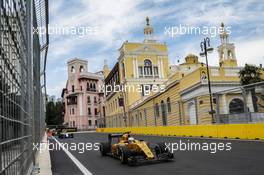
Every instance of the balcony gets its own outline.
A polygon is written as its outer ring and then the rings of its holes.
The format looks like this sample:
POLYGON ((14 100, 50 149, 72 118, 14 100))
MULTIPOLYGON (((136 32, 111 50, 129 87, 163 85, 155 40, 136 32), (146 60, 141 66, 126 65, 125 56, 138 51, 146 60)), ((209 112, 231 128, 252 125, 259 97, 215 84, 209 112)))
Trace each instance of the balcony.
POLYGON ((77 105, 77 96, 75 95, 70 95, 66 97, 67 101, 67 105, 77 105))
POLYGON ((140 73, 139 78, 159 78, 159 75, 145 75, 141 74, 140 73))
POLYGON ((87 88, 86 91, 89 92, 96 92, 98 91, 94 88, 87 88))

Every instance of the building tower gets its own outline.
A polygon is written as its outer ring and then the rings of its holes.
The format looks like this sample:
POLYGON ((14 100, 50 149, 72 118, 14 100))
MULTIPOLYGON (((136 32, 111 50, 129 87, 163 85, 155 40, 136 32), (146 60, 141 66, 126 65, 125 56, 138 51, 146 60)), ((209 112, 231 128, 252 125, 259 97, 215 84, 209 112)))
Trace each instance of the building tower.
POLYGON ((103 72, 104 77, 106 78, 110 71, 109 67, 108 66, 106 58, 104 61, 103 72))
POLYGON ((62 96, 64 104, 64 124, 70 127, 76 127, 81 130, 94 129, 99 126, 104 126, 104 98, 103 94, 99 91, 99 87, 101 87, 103 83, 103 76, 100 72, 94 73, 88 72, 88 64, 87 60, 82 59, 78 58, 74 58, 67 62, 68 70, 68 79, 66 84, 66 88, 64 88, 62 92, 62 96))
POLYGON ((220 67, 237 67, 237 62, 236 58, 235 49, 234 43, 229 43, 229 34, 226 29, 223 22, 222 24, 221 22, 221 31, 220 35, 221 45, 219 46, 218 47, 219 61, 220 67))
POLYGON ((144 29, 144 34, 145 38, 144 42, 155 42, 154 38, 153 40, 153 35, 154 31, 152 26, 150 25, 150 21, 149 17, 146 17, 146 25, 144 29))
POLYGON ((88 62, 86 60, 78 59, 80 58, 76 58, 69 60, 67 64, 68 68, 68 88, 67 86, 68 91, 74 92, 77 89, 79 89, 78 84, 79 83, 77 77, 79 77, 79 75, 88 71, 87 69, 88 62))

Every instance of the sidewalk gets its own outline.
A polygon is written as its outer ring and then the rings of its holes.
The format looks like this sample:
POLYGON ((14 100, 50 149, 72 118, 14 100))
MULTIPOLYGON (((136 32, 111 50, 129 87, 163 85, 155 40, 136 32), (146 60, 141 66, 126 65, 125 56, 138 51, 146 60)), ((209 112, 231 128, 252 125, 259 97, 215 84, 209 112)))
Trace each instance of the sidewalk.
MULTIPOLYGON (((44 151, 43 149, 41 153, 38 153, 37 161, 39 162, 40 174, 41 175, 52 175, 51 167, 50 154, 48 149, 45 149, 44 151)), ((42 143, 46 143, 47 141, 47 135, 46 132, 42 140, 42 143)))

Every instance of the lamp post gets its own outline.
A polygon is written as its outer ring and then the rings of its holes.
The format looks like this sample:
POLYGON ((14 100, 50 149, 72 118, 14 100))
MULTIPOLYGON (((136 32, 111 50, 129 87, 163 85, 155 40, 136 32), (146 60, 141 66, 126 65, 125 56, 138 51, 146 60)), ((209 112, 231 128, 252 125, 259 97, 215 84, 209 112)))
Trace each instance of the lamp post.
POLYGON ((212 118, 212 123, 215 123, 214 119, 214 115, 215 111, 214 112, 212 101, 211 84, 210 80, 209 69, 207 55, 208 53, 212 53, 214 48, 210 47, 210 39, 207 37, 203 39, 205 40, 200 43, 201 51, 200 55, 201 57, 205 57, 206 59, 206 64, 208 80, 209 95, 210 99, 210 109, 209 114, 211 114, 212 118))

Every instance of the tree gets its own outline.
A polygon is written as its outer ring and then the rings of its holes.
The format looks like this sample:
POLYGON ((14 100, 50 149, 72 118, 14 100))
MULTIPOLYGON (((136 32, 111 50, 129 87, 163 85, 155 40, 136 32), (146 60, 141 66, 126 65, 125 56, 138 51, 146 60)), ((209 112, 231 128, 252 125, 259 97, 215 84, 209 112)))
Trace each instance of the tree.
POLYGON ((255 86, 254 85, 250 86, 250 84, 252 84, 263 81, 263 79, 261 77, 261 68, 254 65, 252 65, 246 64, 244 68, 239 71, 239 76, 241 85, 248 85, 245 88, 246 91, 251 91, 251 95, 252 95, 254 111, 257 112, 258 110, 257 99, 255 90, 255 86))
POLYGON ((246 64, 244 68, 240 70, 239 74, 240 80, 241 85, 247 85, 263 81, 261 78, 261 68, 257 67, 258 66, 246 64))
POLYGON ((55 103, 52 101, 51 101, 47 103, 46 108, 46 124, 49 125, 62 125, 63 121, 63 103, 59 101, 55 103))

